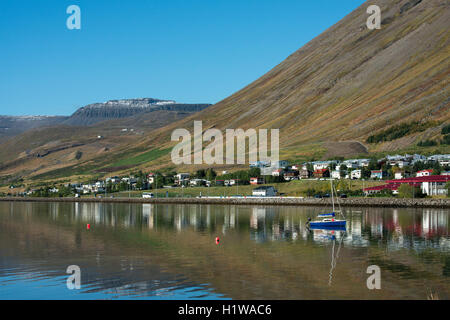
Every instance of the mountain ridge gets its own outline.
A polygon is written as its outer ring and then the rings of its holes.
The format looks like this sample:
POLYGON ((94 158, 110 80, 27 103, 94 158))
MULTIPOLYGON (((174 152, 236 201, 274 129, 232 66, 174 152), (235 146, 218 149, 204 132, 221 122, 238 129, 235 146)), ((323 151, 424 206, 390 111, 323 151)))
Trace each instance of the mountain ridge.
MULTIPOLYGON (((55 177, 63 175, 65 166, 90 174, 95 163, 95 170, 111 167, 111 161, 132 158, 151 150, 168 150, 177 143, 170 141, 171 132, 179 128, 186 128, 192 132, 193 120, 203 121, 203 130, 214 127, 222 131, 226 129, 249 128, 280 129, 280 157, 292 162, 338 156, 355 156, 365 151, 374 154, 386 152, 431 152, 435 147, 422 148, 416 145, 423 139, 441 139, 441 128, 450 121, 450 89, 448 80, 450 76, 450 4, 443 0, 378 0, 365 3, 302 47, 261 77, 220 102, 196 113, 188 115, 142 133, 137 140, 124 135, 110 142, 116 144, 110 153, 111 160, 102 153, 93 153, 77 162, 71 161, 64 162, 62 153, 55 152, 49 156, 57 165, 40 164, 42 168, 28 171, 27 175, 55 177), (416 121, 436 123, 422 131, 408 134, 392 141, 366 143, 367 137, 400 123, 410 123, 416 121), (367 14, 366 9, 370 3, 379 5, 382 13, 382 25, 380 30, 369 30, 366 25, 367 14)), ((160 157, 142 163, 130 164, 129 168, 147 170, 174 168, 168 153, 161 153, 160 157)), ((176 170, 193 171, 196 166, 179 166, 176 170)), ((441 145, 439 150, 450 154, 449 146, 441 145)), ((1 172, 10 174, 21 172, 17 168, 1 172)), ((147 113, 133 115, 137 121, 147 113)), ((217 168, 236 169, 218 165, 217 168)), ((64 177, 70 176, 70 169, 64 177)))

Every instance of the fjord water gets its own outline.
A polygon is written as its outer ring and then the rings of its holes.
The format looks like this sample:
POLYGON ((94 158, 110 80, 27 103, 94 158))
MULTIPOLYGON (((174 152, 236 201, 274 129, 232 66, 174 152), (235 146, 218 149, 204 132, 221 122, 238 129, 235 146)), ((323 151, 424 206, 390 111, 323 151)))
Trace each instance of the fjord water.
POLYGON ((437 209, 351 208, 343 209, 348 223, 345 231, 308 230, 304 225, 308 218, 327 211, 325 208, 200 205, 76 203, 0 202, 0 299, 405 299, 450 298, 450 210, 437 209), (72 291, 67 288, 67 268, 71 265, 78 265, 81 271, 81 289, 72 291), (381 290, 367 288, 367 268, 372 265, 379 266, 381 273, 381 290), (215 240, 217 236, 220 240, 218 245, 215 240))

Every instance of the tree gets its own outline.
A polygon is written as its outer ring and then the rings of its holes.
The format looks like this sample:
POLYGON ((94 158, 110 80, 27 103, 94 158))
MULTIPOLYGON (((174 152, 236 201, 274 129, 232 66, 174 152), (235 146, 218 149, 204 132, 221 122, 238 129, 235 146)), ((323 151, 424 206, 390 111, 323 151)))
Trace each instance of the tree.
POLYGON ((401 184, 398 189, 398 196, 401 198, 413 198, 414 187, 410 186, 411 185, 404 183, 406 184, 401 184))
POLYGON ((406 183, 403 183, 398 189, 399 197, 402 198, 421 198, 425 196, 422 192, 420 188, 412 186, 406 183))
POLYGON ((259 177, 261 176, 261 172, 260 168, 251 168, 248 172, 249 177, 259 177))
POLYGON ((209 168, 206 171, 206 180, 211 181, 212 181, 216 178, 217 174, 214 170, 215 169, 209 168))
POLYGON ((347 167, 345 164, 342 164, 340 167, 340 174, 341 178, 345 178, 345 177, 347 173, 348 168, 347 167))
POLYGON ((198 179, 204 179, 206 177, 206 173, 204 169, 200 169, 196 171, 195 177, 198 179))
POLYGON ((442 167, 438 161, 436 161, 435 163, 434 161, 433 168, 433 173, 431 174, 435 175, 439 175, 442 171, 442 167))
POLYGON ((379 170, 380 167, 376 158, 371 158, 369 163, 368 168, 370 170, 379 170))
POLYGON ((143 181, 142 178, 139 177, 137 180, 136 184, 136 188, 139 190, 142 190, 143 185, 143 181))
POLYGON ((362 177, 363 179, 367 179, 370 178, 371 174, 371 172, 368 168, 364 167, 362 167, 361 172, 362 177))

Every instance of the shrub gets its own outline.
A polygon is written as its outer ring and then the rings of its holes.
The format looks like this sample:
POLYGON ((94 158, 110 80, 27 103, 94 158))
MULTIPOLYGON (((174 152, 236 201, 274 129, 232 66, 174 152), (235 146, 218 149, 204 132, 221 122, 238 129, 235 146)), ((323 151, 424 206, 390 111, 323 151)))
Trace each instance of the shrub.
POLYGON ((417 145, 422 147, 435 146, 437 145, 437 141, 431 140, 423 140, 425 141, 420 141, 417 145))
POLYGON ((450 145, 450 134, 446 134, 443 139, 441 143, 442 144, 446 145, 450 145))
POLYGON ((446 135, 444 134, 449 134, 450 132, 450 124, 448 124, 444 126, 441 131, 441 134, 446 135))
POLYGON ((369 136, 366 141, 368 143, 376 143, 386 141, 391 141, 413 133, 425 131, 428 128, 437 124, 431 121, 427 122, 422 122, 414 121, 409 123, 404 123, 397 125, 395 125, 386 130, 380 132, 374 135, 369 136))

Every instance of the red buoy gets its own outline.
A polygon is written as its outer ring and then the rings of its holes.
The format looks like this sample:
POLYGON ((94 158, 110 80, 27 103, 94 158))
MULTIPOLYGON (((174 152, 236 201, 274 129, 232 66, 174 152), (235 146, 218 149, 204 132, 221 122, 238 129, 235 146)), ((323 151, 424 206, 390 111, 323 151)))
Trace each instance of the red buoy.
POLYGON ((218 245, 220 240, 219 237, 218 238, 217 236, 215 240, 217 245, 218 245))
POLYGON ((90 230, 90 224, 87 224, 86 228, 88 229, 86 230, 90 230))

